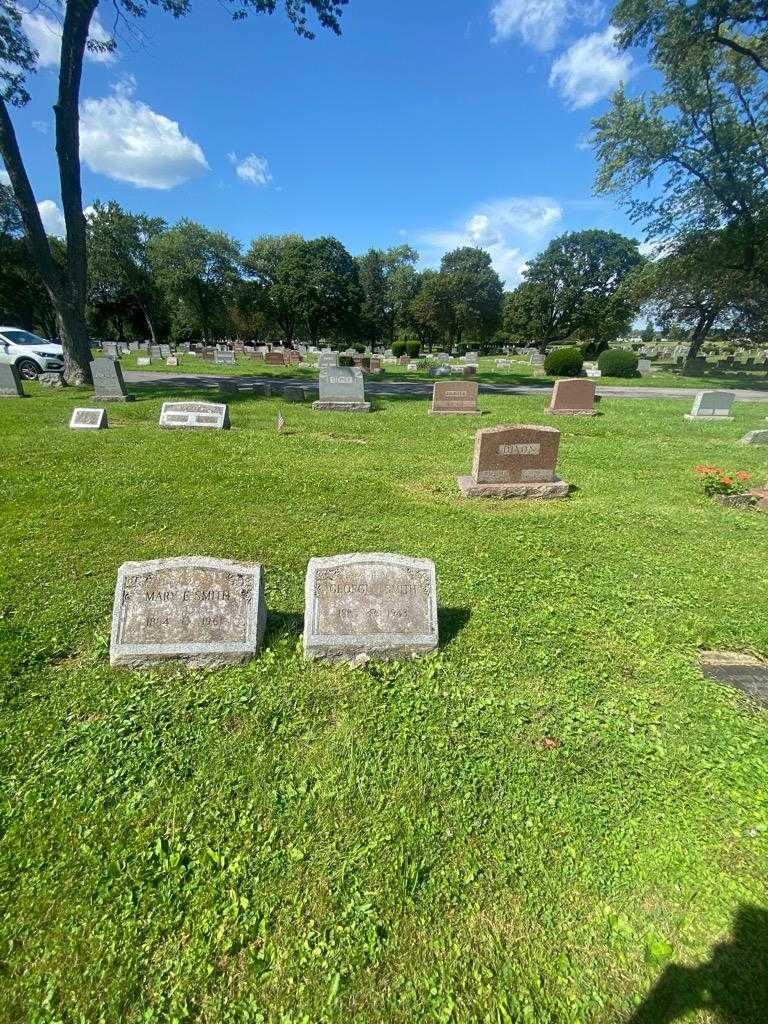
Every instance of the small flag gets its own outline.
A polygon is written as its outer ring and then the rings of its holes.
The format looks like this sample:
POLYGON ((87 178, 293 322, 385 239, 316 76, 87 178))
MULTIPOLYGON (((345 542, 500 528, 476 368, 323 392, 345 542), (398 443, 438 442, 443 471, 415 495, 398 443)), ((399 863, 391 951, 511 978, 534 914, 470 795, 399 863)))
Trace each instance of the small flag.
POLYGON ((282 432, 285 425, 285 421, 281 411, 279 411, 277 418, 277 429, 278 433, 282 432))

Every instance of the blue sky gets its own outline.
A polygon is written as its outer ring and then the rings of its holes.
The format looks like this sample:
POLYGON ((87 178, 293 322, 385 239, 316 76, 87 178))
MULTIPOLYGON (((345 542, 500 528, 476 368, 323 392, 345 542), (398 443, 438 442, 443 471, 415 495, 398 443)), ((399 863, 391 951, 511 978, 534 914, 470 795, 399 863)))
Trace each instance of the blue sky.
MULTIPOLYGON (((84 200, 117 199, 122 205, 173 221, 186 215, 247 241, 262 233, 334 234, 354 253, 408 242, 421 252, 423 265, 435 265, 444 251, 459 244, 483 244, 509 286, 517 284, 523 263, 563 230, 603 226, 639 236, 612 200, 592 196, 595 160, 585 142, 590 123, 621 78, 640 89, 647 74, 638 58, 615 51, 605 9, 597 2, 551 0, 349 0, 340 39, 320 29, 314 42, 296 37, 282 12, 233 24, 222 5, 198 3, 180 22, 155 11, 139 25, 139 35, 119 28, 117 54, 88 61, 83 79, 81 114, 84 200)), ((24 23, 41 56, 41 67, 31 81, 32 103, 13 115, 31 176, 49 229, 61 230, 52 127, 58 43, 50 9, 32 8, 24 23)), ((110 9, 102 5, 101 25, 110 32, 110 9)))

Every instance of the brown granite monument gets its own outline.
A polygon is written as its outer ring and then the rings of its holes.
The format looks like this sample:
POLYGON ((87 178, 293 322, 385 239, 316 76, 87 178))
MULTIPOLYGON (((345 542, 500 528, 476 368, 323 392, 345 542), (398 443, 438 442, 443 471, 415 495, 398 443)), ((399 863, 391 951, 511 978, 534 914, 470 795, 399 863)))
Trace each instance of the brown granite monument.
POLYGON ((552 499, 566 497, 570 486, 555 475, 560 436, 560 432, 555 428, 532 425, 515 426, 501 426, 479 430, 476 434, 472 475, 458 477, 459 489, 464 497, 552 499))
POLYGON ((581 378, 559 379, 554 386, 551 402, 546 412, 552 415, 571 415, 592 416, 596 415, 595 402, 595 385, 592 380, 581 378))
POLYGON ((441 381, 434 384, 432 404, 429 411, 429 415, 480 415, 477 403, 478 393, 478 384, 474 382, 441 381))

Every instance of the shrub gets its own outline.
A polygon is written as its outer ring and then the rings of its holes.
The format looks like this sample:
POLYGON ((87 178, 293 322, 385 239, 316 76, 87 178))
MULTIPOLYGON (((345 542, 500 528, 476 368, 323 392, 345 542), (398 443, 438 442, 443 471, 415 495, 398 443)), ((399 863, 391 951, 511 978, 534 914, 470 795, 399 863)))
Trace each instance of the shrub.
POLYGON ((744 471, 729 474, 720 468, 709 464, 700 464, 695 467, 695 472, 702 476, 704 491, 707 496, 720 495, 732 495, 744 493, 749 487, 750 474, 744 471))
POLYGON ((580 348, 568 346, 555 349, 546 356, 544 364, 544 370, 546 374, 552 376, 570 377, 580 375, 583 365, 583 358, 580 348))
POLYGON ((634 352, 608 349, 599 356, 597 364, 603 375, 622 378, 632 378, 640 375, 638 371, 638 357, 634 352))
POLYGON ((412 340, 406 343, 406 348, 408 356, 412 359, 418 359, 421 349, 420 341, 412 340))
POLYGON ((400 357, 406 353, 407 347, 407 343, 401 340, 397 340, 392 343, 392 352, 394 357, 400 357))
POLYGON ((349 367, 354 365, 354 358, 351 356, 343 355, 339 355, 338 360, 338 365, 340 366, 349 367))

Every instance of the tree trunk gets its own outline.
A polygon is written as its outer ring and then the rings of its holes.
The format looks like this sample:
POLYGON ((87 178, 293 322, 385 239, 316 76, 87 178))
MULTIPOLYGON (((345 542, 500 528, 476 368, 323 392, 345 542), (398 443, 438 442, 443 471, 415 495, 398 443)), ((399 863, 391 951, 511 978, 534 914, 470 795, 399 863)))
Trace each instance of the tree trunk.
POLYGON ((144 317, 150 334, 151 344, 157 344, 156 332, 146 304, 143 301, 139 300, 139 306, 144 317))
POLYGON ((684 373, 694 370, 694 361, 698 355, 703 344, 712 326, 720 312, 708 310, 702 312, 697 323, 690 333, 689 340, 689 350, 683 370, 684 373))
POLYGON ((0 149, 24 226, 26 243, 53 304, 64 349, 65 379, 72 384, 91 383, 90 354, 85 316, 86 280, 87 273, 85 220, 82 210, 79 152, 79 95, 83 58, 90 23, 98 0, 71 0, 66 4, 62 36, 58 99, 54 108, 56 121, 56 147, 67 236, 67 265, 64 271, 53 258, 5 101, 0 96, 0 149))

